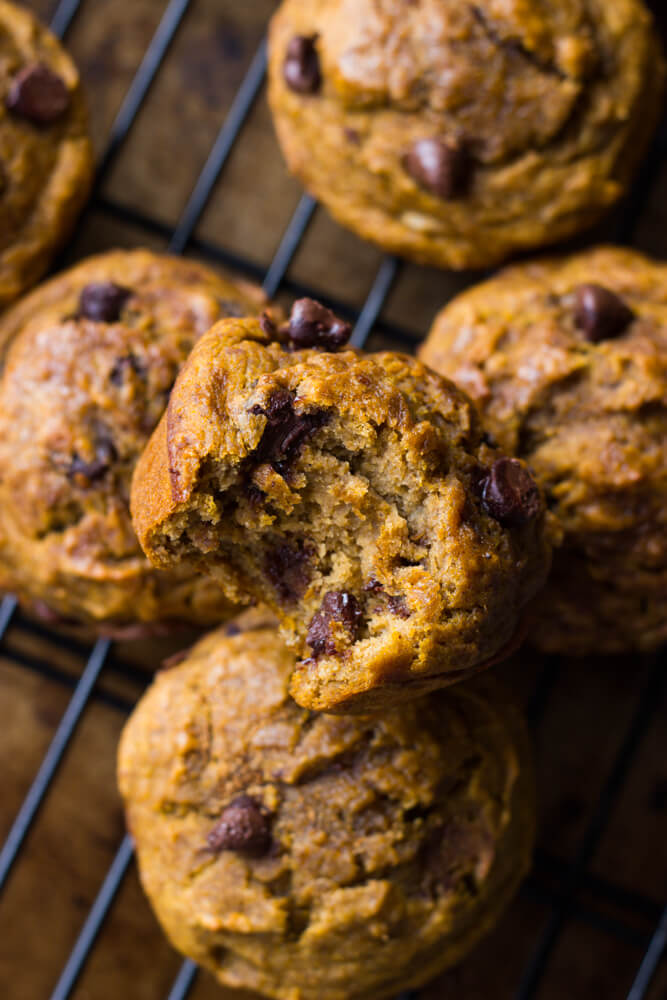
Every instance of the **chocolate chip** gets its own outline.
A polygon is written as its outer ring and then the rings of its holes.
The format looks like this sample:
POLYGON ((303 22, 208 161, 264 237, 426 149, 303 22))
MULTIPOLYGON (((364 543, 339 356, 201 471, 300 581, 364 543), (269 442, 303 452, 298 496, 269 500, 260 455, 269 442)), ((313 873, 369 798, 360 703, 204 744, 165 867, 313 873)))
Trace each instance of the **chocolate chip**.
POLYGON ((330 310, 313 299, 303 298, 294 302, 286 332, 294 346, 298 348, 320 348, 327 351, 334 351, 349 341, 352 331, 351 324, 341 320, 330 310))
POLYGON ((302 595, 310 579, 309 562, 313 551, 307 546, 294 547, 285 543, 278 543, 266 552, 264 560, 264 567, 266 575, 274 587, 281 601, 287 604, 296 602, 302 595))
POLYGON ((345 137, 351 144, 355 145, 359 145, 361 140, 360 134, 356 129, 349 127, 344 127, 343 131, 345 137))
POLYGON ((224 632, 225 636, 229 637, 233 637, 241 634, 241 629, 236 623, 230 623, 225 627, 224 632))
POLYGON ((318 53, 315 47, 316 35, 312 36, 296 36, 292 38, 288 46, 283 68, 284 78, 289 88, 297 93, 312 94, 319 90, 321 82, 321 77, 318 53))
POLYGON ((257 415, 262 413, 266 418, 266 425, 260 441, 253 456, 255 462, 261 463, 268 462, 282 475, 286 473, 290 465, 297 456, 303 443, 328 421, 329 415, 323 409, 301 414, 295 414, 293 396, 287 389, 280 389, 275 392, 264 406, 256 405, 251 408, 250 412, 257 415))
POLYGON ((635 314, 619 296, 602 286, 595 284, 583 284, 575 289, 574 295, 575 313, 575 324, 584 334, 588 340, 594 343, 622 335, 635 318, 635 314))
POLYGON ((439 138, 417 140, 404 158, 404 167, 417 183, 434 194, 446 200, 451 200, 465 194, 470 180, 472 163, 466 148, 461 145, 451 145, 439 138))
POLYGON ((268 314, 269 313, 263 312, 259 318, 259 324, 261 329, 266 335, 272 339, 276 339, 278 334, 278 330, 276 325, 268 314))
POLYGON ((60 118, 68 109, 70 102, 70 94, 64 80, 43 63, 33 63, 23 68, 13 79, 5 101, 6 107, 11 111, 37 124, 49 124, 60 118))
POLYGON ((354 595, 346 591, 330 591, 324 596, 320 609, 313 617, 307 634, 306 641, 316 657, 322 654, 332 655, 336 653, 336 643, 331 627, 334 622, 341 624, 350 637, 351 641, 355 640, 358 633, 361 616, 361 611, 357 600, 354 595))
POLYGON ((269 813, 261 803, 247 795, 241 795, 232 801, 223 811, 217 823, 207 835, 207 841, 210 848, 216 852, 228 850, 255 857, 259 857, 267 853, 271 846, 271 818, 269 813))
POLYGON ((406 602, 405 598, 401 595, 389 595, 387 598, 388 605, 391 612, 398 617, 405 619, 409 618, 411 616, 411 612, 406 602))
POLYGON ((109 376, 110 381, 117 386, 121 386, 124 382, 127 375, 132 372, 140 378, 145 380, 147 374, 147 370, 145 366, 134 354, 130 353, 119 358, 115 361, 109 376))
POLYGON ((95 446, 95 457, 90 460, 85 460, 75 453, 68 468, 68 475, 76 484, 85 488, 95 481, 104 477, 118 457, 116 449, 110 438, 99 438, 95 446))
POLYGON ((517 459, 501 457, 494 463, 482 485, 482 503, 488 513, 503 525, 518 526, 525 524, 537 516, 540 509, 540 495, 537 485, 529 473, 517 459))
POLYGON ((85 286, 80 293, 79 302, 79 316, 98 322, 112 323, 117 321, 127 300, 132 294, 131 290, 111 282, 94 282, 85 286))

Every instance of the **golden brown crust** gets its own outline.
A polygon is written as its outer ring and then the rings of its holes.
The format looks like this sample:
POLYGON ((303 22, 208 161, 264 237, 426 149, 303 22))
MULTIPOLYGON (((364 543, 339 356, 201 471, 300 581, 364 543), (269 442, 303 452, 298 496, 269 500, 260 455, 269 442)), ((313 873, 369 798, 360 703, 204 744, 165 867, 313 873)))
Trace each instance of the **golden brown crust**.
POLYGON ((223 985, 256 991, 279 1000, 375 1000, 421 984, 461 958, 496 921, 529 865, 534 831, 534 789, 525 729, 495 685, 476 682, 389 710, 380 717, 315 715, 297 707, 287 694, 293 660, 275 630, 260 626, 229 637, 223 629, 204 638, 181 664, 160 674, 127 723, 119 749, 118 778, 136 848, 142 882, 160 922, 175 947, 212 971, 223 985), (240 799, 249 823, 245 830, 238 823, 240 799), (231 804, 237 803, 236 827, 229 821, 231 804))
POLYGON ((591 224, 624 192, 660 114, 664 69, 658 36, 642 0, 559 0, 539 2, 485 0, 465 5, 455 0, 425 0, 411 4, 398 0, 284 0, 271 25, 270 97, 277 133, 290 168, 340 222, 388 250, 440 267, 483 267, 500 261, 518 250, 555 242, 591 224), (285 79, 286 62, 294 37, 311 38, 320 77, 318 85, 295 90, 285 79), (409 163, 415 142, 438 141, 459 154, 421 165, 436 183, 430 188, 409 163))
POLYGON ((194 341, 224 314, 262 311, 266 299, 258 289, 229 281, 199 263, 138 251, 114 251, 89 259, 36 289, 0 319, 0 343, 8 350, 0 384, 0 584, 39 608, 42 603, 62 618, 87 622, 112 635, 138 623, 160 628, 176 619, 196 624, 217 624, 229 614, 229 605, 212 584, 180 569, 168 574, 155 572, 141 553, 129 516, 129 487, 134 464, 163 411, 172 384, 194 341), (126 290, 117 318, 101 322, 81 315, 82 289, 111 282, 126 290))
POLYGON ((667 267, 631 250, 603 247, 568 258, 518 265, 460 296, 440 313, 421 352, 422 359, 470 392, 501 447, 525 459, 533 469, 563 530, 563 545, 555 555, 552 578, 536 603, 532 640, 547 650, 578 654, 624 652, 635 648, 652 649, 667 639, 667 273, 667 267), (616 335, 591 341, 577 324, 577 303, 583 287, 602 286, 632 311, 616 335))
POLYGON ((303 659, 293 674, 291 692, 300 705, 330 711, 365 711, 448 684, 478 669, 513 638, 522 608, 544 580, 549 561, 540 496, 524 470, 533 505, 521 523, 503 523, 484 504, 482 485, 501 459, 484 444, 473 406, 455 387, 409 357, 397 354, 324 353, 313 349, 292 351, 267 337, 256 320, 228 320, 217 325, 195 347, 174 388, 167 411, 140 460, 133 481, 131 506, 137 536, 155 566, 191 565, 215 576, 231 600, 247 594, 272 607, 280 618, 284 633, 303 659))
POLYGON ((56 38, 26 10, 0 0, 0 59, 2 67, 0 102, 0 145, 3 151, 0 179, 0 309, 37 281, 46 270, 56 250, 63 244, 88 196, 93 173, 92 147, 89 140, 87 111, 77 69, 56 38), (20 74, 36 64, 44 65, 63 82, 68 94, 67 107, 51 121, 39 123, 10 107, 12 87, 20 74))

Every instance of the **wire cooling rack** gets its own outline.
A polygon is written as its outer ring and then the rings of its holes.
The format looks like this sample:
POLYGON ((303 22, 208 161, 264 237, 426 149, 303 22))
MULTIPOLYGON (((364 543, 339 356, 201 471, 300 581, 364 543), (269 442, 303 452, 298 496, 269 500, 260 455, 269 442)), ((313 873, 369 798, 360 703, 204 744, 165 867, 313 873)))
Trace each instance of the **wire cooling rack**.
MULTIPOLYGON (((518 977, 513 1000, 537 999, 548 984, 554 951, 573 921, 593 928, 613 941, 635 949, 636 969, 630 991, 616 994, 630 1000, 650 1000, 667 948, 667 896, 659 886, 657 899, 591 873, 590 865, 611 821, 664 693, 667 658, 663 652, 651 658, 642 674, 643 688, 601 784, 593 793, 595 805, 568 861, 562 861, 543 850, 537 852, 535 871, 523 891, 536 896, 548 907, 548 916, 518 977)), ((257 263, 197 237, 195 231, 264 84, 266 69, 266 40, 260 42, 181 215, 172 226, 103 196, 101 184, 129 135, 185 16, 197 0, 169 0, 116 116, 99 163, 96 188, 88 211, 96 211, 131 224, 146 235, 166 238, 171 253, 191 251, 260 281, 270 298, 281 292, 323 295, 291 280, 287 272, 317 211, 317 205, 307 194, 301 198, 272 258, 263 269, 257 263)), ((0 654, 27 670, 36 670, 55 682, 73 687, 72 696, 0 851, 0 911, 7 879, 21 862, 22 849, 82 718, 93 701, 100 700, 122 713, 129 713, 133 703, 104 689, 99 683, 104 673, 118 667, 112 642, 99 639, 88 652, 84 668, 76 678, 26 654, 6 649, 6 634, 12 624, 79 654, 82 648, 74 639, 52 634, 22 617, 12 596, 5 596, 0 606, 0 654)), ((50 1000, 70 998, 132 862, 133 846, 127 834, 119 843, 110 866, 51 993, 50 1000)), ((361 347, 374 328, 401 347, 413 346, 420 335, 387 322, 381 314, 402 266, 395 257, 383 258, 361 310, 326 295, 328 304, 355 321, 352 343, 361 347)), ((615 241, 632 244, 635 234, 635 220, 640 218, 664 157, 666 142, 663 128, 627 202, 615 218, 615 241)), ((546 659, 528 707, 529 719, 536 732, 558 685, 562 665, 556 658, 546 659)), ((52 31, 63 38, 81 8, 94 0, 60 0, 51 19, 52 31)), ((184 961, 170 988, 165 1000, 183 1000, 191 993, 198 971, 193 962, 184 961)), ((23 999, 24 994, 3 985, 2 997, 23 999)), ((417 999, 417 994, 404 994, 399 1000, 417 999)))

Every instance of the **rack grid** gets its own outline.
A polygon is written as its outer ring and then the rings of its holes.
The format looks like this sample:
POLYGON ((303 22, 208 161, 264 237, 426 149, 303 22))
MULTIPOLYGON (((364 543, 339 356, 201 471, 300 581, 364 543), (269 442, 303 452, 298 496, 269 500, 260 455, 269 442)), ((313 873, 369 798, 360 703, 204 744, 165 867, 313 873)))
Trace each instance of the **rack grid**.
MULTIPOLYGON (((660 901, 592 874, 588 869, 616 808, 627 777, 664 693, 667 658, 663 650, 650 659, 643 691, 598 793, 594 809, 571 859, 565 862, 538 848, 534 873, 521 891, 548 904, 550 915, 521 974, 513 1000, 533 1000, 549 977, 550 959, 565 929, 574 921, 581 921, 637 950, 636 974, 626 1000, 646 1000, 667 952, 667 899, 660 901), (654 928, 652 932, 639 929, 635 916, 654 928), (612 904, 622 916, 610 915, 605 904, 612 904)), ((169 0, 116 116, 99 162, 94 192, 88 209, 128 222, 146 234, 164 237, 172 254, 192 251, 214 263, 221 263, 250 278, 260 279, 269 298, 281 291, 322 296, 321 289, 315 291, 291 280, 287 272, 319 207, 309 195, 302 196, 272 258, 263 269, 249 259, 197 237, 195 231, 263 87, 266 73, 266 38, 260 42, 179 219, 171 226, 102 195, 102 183, 131 130, 185 17, 196 0, 169 0)), ((25 839, 30 832, 79 723, 92 701, 100 699, 126 715, 132 708, 131 700, 109 693, 99 682, 105 672, 124 669, 115 661, 113 642, 100 638, 88 652, 85 665, 78 678, 4 648, 7 631, 13 624, 81 653, 80 643, 65 636, 53 634, 22 616, 15 598, 8 594, 0 603, 0 652, 25 669, 37 671, 73 689, 67 707, 0 851, 0 908, 4 885, 20 859, 25 839)), ((120 844, 49 998, 63 1000, 70 997, 131 864, 134 850, 128 834, 120 844)), ((402 348, 415 345, 420 335, 386 321, 381 314, 401 269, 401 261, 387 255, 380 264, 361 310, 325 295, 328 304, 355 322, 352 344, 361 348, 374 328, 402 348)), ((641 216, 664 158, 667 141, 664 125, 629 197, 616 219, 614 236, 618 242, 633 244, 636 220, 641 216)), ((560 676, 561 663, 554 657, 546 659, 528 707, 529 722, 537 730, 560 676)), ((93 0, 59 0, 51 20, 51 30, 63 38, 84 5, 93 0)), ((186 1000, 199 972, 191 961, 183 962, 165 1000, 186 1000)), ((397 1000, 417 1000, 419 993, 404 994, 397 1000)))

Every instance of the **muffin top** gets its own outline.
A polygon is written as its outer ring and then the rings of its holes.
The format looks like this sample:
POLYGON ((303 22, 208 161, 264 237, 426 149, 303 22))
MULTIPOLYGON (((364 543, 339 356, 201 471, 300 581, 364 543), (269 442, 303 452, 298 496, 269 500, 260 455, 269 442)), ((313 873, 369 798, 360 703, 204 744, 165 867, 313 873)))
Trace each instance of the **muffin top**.
POLYGON ((247 595, 271 606, 280 617, 284 634, 301 658, 292 680, 292 694, 301 705, 328 711, 363 711, 455 681, 488 663, 516 636, 521 609, 544 581, 549 563, 542 497, 526 468, 486 445, 473 405, 459 389, 409 356, 395 353, 364 354, 342 348, 350 330, 317 302, 299 300, 281 331, 254 319, 221 321, 198 343, 178 379, 165 414, 137 466, 132 489, 132 516, 142 548, 157 566, 187 565, 215 576, 231 600, 247 595))
POLYGON ((88 134, 86 107, 76 67, 55 37, 26 10, 0 0, 0 234, 0 306, 4 306, 38 278, 46 268, 53 250, 62 239, 87 195, 92 177, 92 152, 88 134))
POLYGON ((487 266, 519 248, 557 240, 588 223, 621 194, 659 115, 664 70, 658 36, 642 0, 590 3, 583 0, 483 0, 473 5, 450 0, 305 0, 283 0, 271 29, 271 97, 278 133, 291 167, 341 221, 386 247, 441 266, 487 266))
MULTIPOLYGON (((628 250, 603 247, 567 258, 519 265, 462 294, 442 311, 420 353, 422 360, 456 381, 477 401, 486 424, 502 448, 527 460, 545 491, 548 504, 564 529, 562 560, 584 563, 584 590, 592 588, 585 604, 594 607, 597 587, 599 601, 608 604, 591 638, 579 611, 575 618, 583 645, 620 650, 638 644, 652 646, 667 637, 667 543, 665 533, 667 518, 667 266, 628 250)), ((575 594, 582 567, 562 580, 564 593, 575 594)))
POLYGON ((144 558, 132 528, 128 506, 130 482, 135 463, 165 407, 177 372, 196 340, 222 315, 260 312, 265 301, 258 289, 232 283, 196 262, 136 251, 119 250, 89 259, 34 291, 0 319, 0 340, 7 352, 0 385, 0 543, 2 584, 70 619, 115 625, 175 618, 219 623, 225 603, 206 585, 189 576, 156 574, 144 558))
POLYGON ((256 622, 253 630, 239 633, 235 624, 200 640, 183 663, 159 674, 126 726, 119 749, 119 782, 137 852, 142 883, 173 945, 216 973, 222 983, 286 1000, 380 998, 421 982, 458 959, 495 919, 528 865, 534 824, 531 775, 523 728, 494 685, 473 683, 392 709, 381 717, 316 715, 298 707, 287 695, 294 658, 281 643, 274 628, 256 622))

